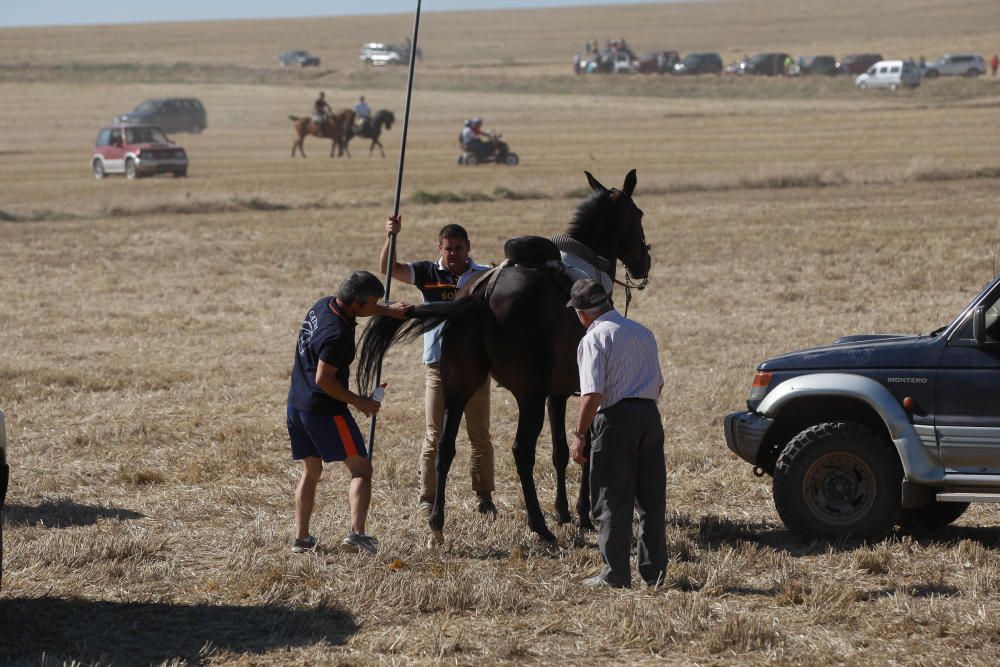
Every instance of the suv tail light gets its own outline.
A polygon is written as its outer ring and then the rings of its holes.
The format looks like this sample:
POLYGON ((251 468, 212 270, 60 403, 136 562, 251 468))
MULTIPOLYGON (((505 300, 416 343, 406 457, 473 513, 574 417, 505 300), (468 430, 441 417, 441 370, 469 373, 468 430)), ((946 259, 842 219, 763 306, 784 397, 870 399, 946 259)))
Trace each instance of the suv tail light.
POLYGON ((748 400, 752 402, 757 402, 763 399, 767 392, 773 373, 769 372, 758 371, 753 380, 748 400))

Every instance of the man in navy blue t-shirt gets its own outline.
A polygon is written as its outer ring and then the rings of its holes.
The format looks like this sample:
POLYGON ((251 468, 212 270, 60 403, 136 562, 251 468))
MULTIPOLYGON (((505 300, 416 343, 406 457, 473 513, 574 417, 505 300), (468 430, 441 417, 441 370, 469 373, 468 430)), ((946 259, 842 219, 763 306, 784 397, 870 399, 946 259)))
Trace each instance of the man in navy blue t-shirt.
MULTIPOLYGON (((471 245, 466 230, 457 224, 448 224, 438 234, 439 260, 408 263, 395 262, 392 275, 396 279, 418 287, 426 302, 454 300, 459 289, 490 268, 476 263, 469 256, 471 245)), ((443 424, 444 396, 440 371, 441 347, 441 327, 424 335, 425 392, 425 439, 421 449, 419 464, 421 488, 419 502, 426 512, 432 508, 437 486, 436 463, 437 446, 443 424)), ((482 513, 497 513, 492 498, 494 487, 494 452, 490 437, 490 390, 488 379, 466 404, 464 415, 471 446, 470 467, 473 488, 478 498, 478 510, 482 513)), ((387 238, 380 255, 380 270, 385 273, 388 262, 388 234, 398 234, 401 227, 399 218, 390 217, 386 224, 387 238)))
POLYGON ((384 288, 377 277, 367 271, 355 271, 343 282, 336 296, 322 297, 307 313, 299 332, 287 401, 287 426, 290 438, 292 458, 303 462, 302 474, 296 490, 296 535, 291 551, 298 553, 314 549, 317 539, 309 534, 309 524, 317 486, 324 462, 344 461, 352 476, 349 495, 351 530, 341 543, 343 547, 377 553, 377 541, 364 532, 371 495, 372 468, 360 430, 348 407, 352 406, 367 416, 377 414, 380 403, 349 391, 349 367, 354 358, 356 318, 379 314, 402 318, 410 307, 404 304, 381 305, 377 302, 384 294, 384 288))

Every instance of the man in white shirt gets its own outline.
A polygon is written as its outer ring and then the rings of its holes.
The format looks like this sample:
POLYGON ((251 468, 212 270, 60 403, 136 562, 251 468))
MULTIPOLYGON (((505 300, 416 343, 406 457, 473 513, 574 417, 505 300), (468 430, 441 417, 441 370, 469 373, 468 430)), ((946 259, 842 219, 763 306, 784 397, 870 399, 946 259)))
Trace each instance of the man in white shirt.
POLYGON ((591 438, 590 469, 591 498, 594 516, 599 523, 599 548, 605 564, 601 574, 584 581, 587 586, 629 587, 631 583, 630 559, 633 508, 639 519, 638 548, 638 569, 643 581, 652 586, 662 582, 666 574, 667 556, 665 533, 666 473, 663 448, 664 437, 660 414, 656 404, 663 386, 656 340, 649 330, 615 311, 603 287, 593 279, 583 279, 574 284, 569 302, 587 331, 578 347, 581 400, 572 453, 576 463, 586 463, 585 450, 588 431, 591 438))

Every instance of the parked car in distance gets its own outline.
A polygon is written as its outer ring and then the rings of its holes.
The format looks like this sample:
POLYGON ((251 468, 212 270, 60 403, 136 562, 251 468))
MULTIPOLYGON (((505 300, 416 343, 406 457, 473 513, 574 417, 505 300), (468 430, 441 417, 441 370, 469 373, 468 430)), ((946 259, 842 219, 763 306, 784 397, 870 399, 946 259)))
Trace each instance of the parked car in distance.
POLYGON ((617 74, 630 74, 638 72, 638 60, 631 51, 625 50, 614 51, 613 62, 613 72, 617 74))
POLYGON ((723 63, 721 58, 718 53, 703 52, 701 53, 690 53, 686 55, 682 61, 674 65, 674 74, 688 75, 707 74, 711 73, 720 74, 723 69, 723 63))
POLYGON ((189 132, 197 134, 203 131, 207 126, 207 116, 204 106, 197 98, 154 98, 143 102, 130 112, 118 115, 114 119, 113 124, 135 124, 154 125, 168 132, 189 132))
POLYGON ((657 73, 661 74, 673 71, 673 66, 680 60, 678 52, 673 50, 648 52, 638 56, 636 68, 641 73, 657 73))
POLYGON ((303 67, 314 66, 318 67, 320 64, 320 58, 313 55, 305 50, 288 50, 279 55, 278 60, 280 66, 285 67, 294 66, 303 67))
POLYGON ((95 179, 100 180, 107 174, 122 173, 129 179, 136 179, 143 176, 169 172, 176 177, 186 177, 188 169, 188 158, 184 148, 170 141, 161 128, 150 125, 132 125, 120 124, 103 128, 99 131, 91 157, 91 168, 95 179))
POLYGON ((947 54, 925 66, 924 76, 928 78, 935 78, 939 76, 960 76, 975 77, 986 74, 986 64, 983 58, 976 54, 947 54))
POLYGON ((839 73, 840 66, 835 57, 831 55, 818 55, 816 56, 799 57, 798 61, 790 69, 789 74, 802 76, 813 75, 818 75, 833 76, 839 73))
POLYGON ((738 74, 747 74, 773 76, 785 74, 785 62, 791 57, 786 53, 760 53, 740 63, 738 69, 738 74))
POLYGON ((875 63, 883 60, 882 54, 873 53, 865 53, 863 54, 849 54, 842 59, 840 65, 840 71, 845 74, 852 75, 856 75, 865 72, 875 63))
POLYGON ((859 89, 864 90, 871 88, 887 88, 894 91, 901 87, 907 87, 914 88, 920 85, 921 77, 920 69, 913 61, 891 60, 885 60, 874 64, 865 72, 856 77, 855 84, 859 89))
MULTIPOLYGON (((363 44, 360 59, 365 64, 377 66, 401 64, 405 65, 409 64, 410 56, 410 47, 405 44, 387 44, 374 42, 363 44)), ((422 60, 422 52, 419 46, 416 51, 417 60, 422 60)))

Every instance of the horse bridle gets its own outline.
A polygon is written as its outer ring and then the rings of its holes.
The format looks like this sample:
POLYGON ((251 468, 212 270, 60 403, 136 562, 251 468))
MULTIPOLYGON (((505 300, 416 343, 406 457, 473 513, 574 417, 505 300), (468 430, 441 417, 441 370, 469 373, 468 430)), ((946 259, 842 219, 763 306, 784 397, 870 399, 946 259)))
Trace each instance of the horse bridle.
MULTIPOLYGON (((638 282, 633 279, 627 266, 623 263, 625 270, 625 282, 621 281, 614 277, 610 278, 614 283, 625 288, 626 302, 624 316, 627 317, 629 307, 632 297, 632 289, 640 291, 647 287, 649 280, 648 275, 638 282)), ((624 193, 614 188, 611 195, 612 199, 616 200, 624 193)), ((640 241, 648 252, 649 247, 646 243, 644 236, 640 241)))

